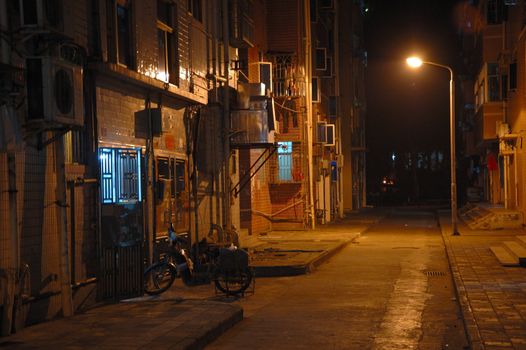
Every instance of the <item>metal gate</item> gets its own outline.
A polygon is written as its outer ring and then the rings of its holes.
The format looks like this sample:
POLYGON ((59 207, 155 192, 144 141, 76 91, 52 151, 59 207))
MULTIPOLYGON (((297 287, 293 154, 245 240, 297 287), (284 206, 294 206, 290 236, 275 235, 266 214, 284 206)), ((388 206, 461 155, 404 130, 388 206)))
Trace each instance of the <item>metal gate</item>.
POLYGON ((144 244, 136 244, 136 245, 125 247, 112 247, 104 249, 101 261, 99 299, 112 299, 116 300, 140 296, 143 294, 143 274, 144 244))

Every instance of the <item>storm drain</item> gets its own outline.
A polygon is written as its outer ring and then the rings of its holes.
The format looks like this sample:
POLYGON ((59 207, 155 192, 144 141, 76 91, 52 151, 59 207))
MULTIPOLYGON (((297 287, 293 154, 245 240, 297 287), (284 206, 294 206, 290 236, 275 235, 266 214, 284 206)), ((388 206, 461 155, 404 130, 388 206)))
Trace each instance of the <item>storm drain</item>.
POLYGON ((423 271, 426 276, 429 277, 435 277, 446 276, 446 272, 442 271, 423 271))

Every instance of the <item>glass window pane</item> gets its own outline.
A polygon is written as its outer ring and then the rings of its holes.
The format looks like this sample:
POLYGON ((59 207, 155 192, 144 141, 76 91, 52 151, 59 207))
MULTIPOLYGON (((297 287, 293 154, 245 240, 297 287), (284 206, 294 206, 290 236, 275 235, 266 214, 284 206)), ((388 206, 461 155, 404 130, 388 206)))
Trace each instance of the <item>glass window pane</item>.
POLYGON ((158 0, 157 3, 157 17, 159 21, 170 27, 172 27, 172 5, 167 2, 162 0, 158 0))
POLYGON ((167 46, 166 37, 167 33, 159 28, 158 30, 158 46, 159 50, 158 61, 158 71, 157 78, 164 81, 167 81, 167 46))
POLYGON ((117 32, 118 39, 118 57, 119 63, 129 66, 131 62, 130 51, 130 35, 129 8, 121 5, 117 5, 117 21, 118 33, 117 32))

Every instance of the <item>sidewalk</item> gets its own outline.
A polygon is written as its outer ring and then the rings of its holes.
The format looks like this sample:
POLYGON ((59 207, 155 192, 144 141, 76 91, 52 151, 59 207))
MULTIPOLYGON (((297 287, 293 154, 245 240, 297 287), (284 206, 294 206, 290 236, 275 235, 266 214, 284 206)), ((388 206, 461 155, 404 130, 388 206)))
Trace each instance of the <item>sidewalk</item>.
POLYGON ((490 251, 489 246, 508 240, 513 240, 514 236, 526 234, 524 230, 475 231, 460 222, 459 227, 460 236, 451 236, 451 227, 450 212, 438 212, 440 225, 447 251, 453 276, 462 310, 469 339, 473 349, 526 349, 526 268, 516 267, 503 267, 490 251))
POLYGON ((138 299, 92 309, 84 313, 54 321, 47 322, 26 328, 20 333, 0 339, 0 348, 19 349, 109 349, 121 348, 130 349, 200 349, 218 337, 227 330, 243 319, 243 311, 240 306, 216 302, 191 300, 185 301, 178 300, 146 301, 138 299))
MULTIPOLYGON (((92 309, 73 316, 28 327, 19 333, 5 338, 0 338, 0 348, 27 349, 113 349, 117 348, 136 349, 200 349, 243 319, 243 310, 239 305, 203 299, 171 299, 168 291, 166 297, 155 300, 147 297, 135 299, 92 309)), ((379 220, 380 216, 371 216, 358 214, 350 214, 346 219, 308 231, 281 231, 262 236, 253 237, 247 247, 251 251, 252 261, 257 277, 270 276, 296 275, 310 272, 379 220)))
POLYGON ((250 264, 254 269, 257 277, 293 276, 312 272, 322 263, 338 252, 351 242, 356 239, 372 225, 380 220, 380 216, 371 216, 356 214, 350 214, 344 219, 325 225, 319 225, 315 230, 305 231, 274 231, 267 235, 254 236, 244 242, 241 242, 241 246, 249 251, 251 259, 250 264))

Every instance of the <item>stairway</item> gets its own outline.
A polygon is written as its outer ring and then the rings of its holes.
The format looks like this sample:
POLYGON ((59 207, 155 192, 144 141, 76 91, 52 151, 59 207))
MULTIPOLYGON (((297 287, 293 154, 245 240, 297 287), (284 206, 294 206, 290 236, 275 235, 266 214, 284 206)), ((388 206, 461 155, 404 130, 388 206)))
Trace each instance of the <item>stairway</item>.
POLYGON ((474 230, 485 230, 508 229, 515 229, 522 228, 523 222, 523 216, 521 211, 495 207, 487 207, 473 204, 469 204, 459 210, 459 216, 465 223, 468 227, 474 230))
POLYGON ((502 266, 519 266, 526 267, 526 234, 521 236, 516 236, 514 241, 504 241, 502 244, 490 247, 490 249, 499 261, 502 266))

